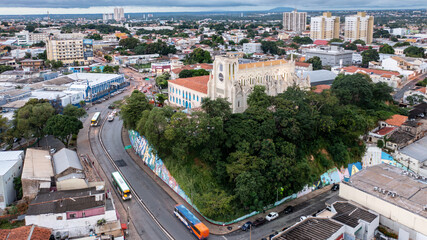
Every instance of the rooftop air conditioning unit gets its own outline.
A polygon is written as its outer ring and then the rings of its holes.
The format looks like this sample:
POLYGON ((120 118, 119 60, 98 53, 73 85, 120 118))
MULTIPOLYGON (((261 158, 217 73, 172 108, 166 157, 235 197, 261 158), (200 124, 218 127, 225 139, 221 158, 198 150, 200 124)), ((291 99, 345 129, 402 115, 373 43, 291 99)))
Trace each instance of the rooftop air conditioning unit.
POLYGON ((378 189, 378 187, 376 185, 374 188, 374 191, 377 191, 378 189))
POLYGON ((393 192, 391 196, 393 197, 391 198, 395 198, 397 195, 397 193, 393 192))
POLYGON ((388 192, 386 191, 388 190, 382 189, 382 193, 385 194, 388 192))

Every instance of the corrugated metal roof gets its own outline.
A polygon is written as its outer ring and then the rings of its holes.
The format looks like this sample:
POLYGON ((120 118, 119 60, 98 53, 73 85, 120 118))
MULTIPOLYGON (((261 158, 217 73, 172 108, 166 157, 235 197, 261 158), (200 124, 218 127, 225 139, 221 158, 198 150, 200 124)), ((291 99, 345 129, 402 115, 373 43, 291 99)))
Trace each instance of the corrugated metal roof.
POLYGON ((333 80, 336 78, 337 74, 327 70, 317 70, 315 71, 303 71, 303 76, 305 79, 308 75, 310 82, 317 82, 322 81, 333 80))
POLYGON ((29 148, 26 151, 22 176, 21 178, 24 179, 41 180, 50 181, 52 176, 54 176, 53 169, 49 152, 46 150, 41 150, 29 148))
POLYGON ((417 160, 422 163, 423 161, 424 163, 427 159, 427 137, 423 137, 422 139, 411 144, 400 150, 400 152, 413 158, 417 160))
POLYGON ((71 167, 79 170, 83 170, 83 168, 76 152, 66 148, 64 148, 59 151, 53 155, 53 159, 55 172, 57 174, 59 174, 71 167))
POLYGON ((24 157, 24 151, 20 150, 22 151, 0 151, 0 161, 4 161, 17 160, 24 157), (21 155, 22 153, 22 157, 21 155))

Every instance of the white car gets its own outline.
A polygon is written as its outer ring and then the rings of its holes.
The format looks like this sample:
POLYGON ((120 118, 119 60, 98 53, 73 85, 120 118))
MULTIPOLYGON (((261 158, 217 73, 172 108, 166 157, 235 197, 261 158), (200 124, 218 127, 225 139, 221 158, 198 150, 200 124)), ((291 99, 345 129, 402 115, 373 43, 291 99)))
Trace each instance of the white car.
POLYGON ((269 221, 271 221, 277 218, 278 218, 279 214, 276 212, 271 212, 266 216, 266 220, 269 221))

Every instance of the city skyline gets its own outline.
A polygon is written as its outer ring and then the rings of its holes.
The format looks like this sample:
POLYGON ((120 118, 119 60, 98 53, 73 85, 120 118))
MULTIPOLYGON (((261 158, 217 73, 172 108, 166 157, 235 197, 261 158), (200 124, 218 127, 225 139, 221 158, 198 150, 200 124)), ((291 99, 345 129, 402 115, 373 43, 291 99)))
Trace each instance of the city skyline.
POLYGON ((347 2, 332 0, 325 1, 313 0, 305 1, 304 3, 286 2, 275 0, 260 1, 254 0, 242 1, 244 0, 234 0, 228 1, 222 0, 218 0, 203 2, 195 2, 187 0, 179 1, 174 1, 168 0, 160 2, 151 0, 142 2, 134 0, 128 0, 124 1, 118 6, 117 3, 103 0, 93 1, 61 1, 37 0, 33 1, 25 0, 18 0, 16 1, 3 3, 0 9, 0 15, 19 15, 44 14, 48 11, 52 14, 96 14, 110 11, 116 7, 123 7, 125 11, 130 13, 149 12, 192 12, 215 11, 264 11, 279 7, 295 8, 301 10, 366 10, 389 9, 417 9, 427 7, 424 1, 420 0, 402 1, 393 0, 381 1, 371 1, 365 0, 358 2, 357 7, 351 2, 347 2))

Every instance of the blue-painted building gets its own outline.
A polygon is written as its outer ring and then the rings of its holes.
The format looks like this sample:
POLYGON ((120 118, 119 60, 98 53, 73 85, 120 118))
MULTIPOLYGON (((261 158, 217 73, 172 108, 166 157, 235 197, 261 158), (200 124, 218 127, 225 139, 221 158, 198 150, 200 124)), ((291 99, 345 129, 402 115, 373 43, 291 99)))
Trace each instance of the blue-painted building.
POLYGON ((129 82, 125 80, 124 75, 120 74, 114 74, 92 73, 75 73, 66 76, 76 81, 70 85, 69 90, 74 91, 80 91, 84 92, 85 101, 89 102, 97 100, 124 87, 128 86, 129 82))

